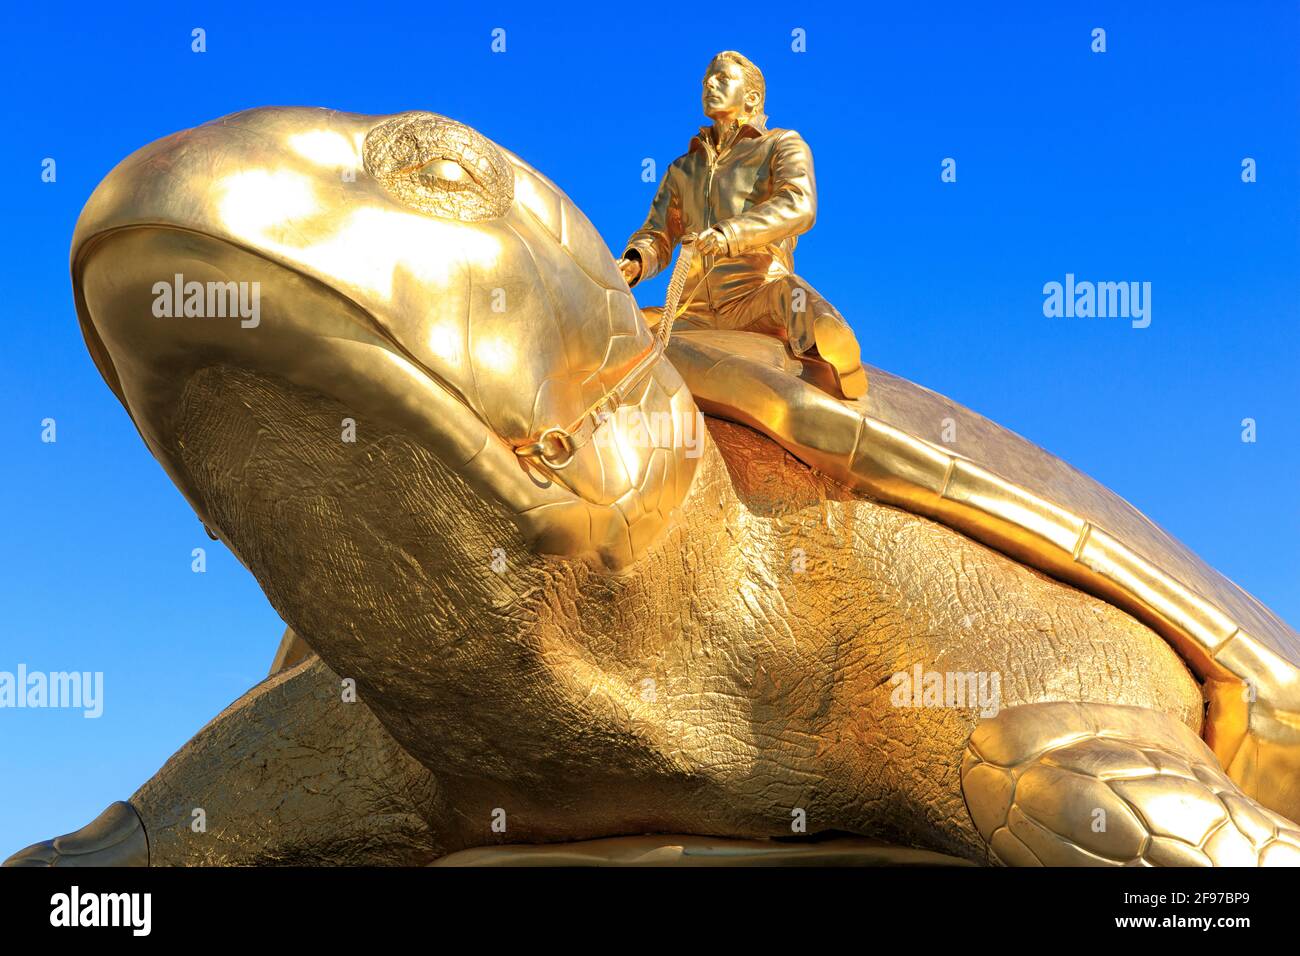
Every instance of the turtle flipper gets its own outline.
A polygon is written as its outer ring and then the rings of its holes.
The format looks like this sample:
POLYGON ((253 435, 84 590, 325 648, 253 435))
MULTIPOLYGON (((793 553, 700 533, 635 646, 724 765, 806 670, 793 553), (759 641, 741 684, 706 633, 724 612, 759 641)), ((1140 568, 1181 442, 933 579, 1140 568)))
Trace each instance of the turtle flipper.
POLYGON ((119 801, 110 805, 93 821, 75 832, 32 845, 8 858, 3 865, 10 867, 66 867, 71 866, 98 867, 149 866, 149 847, 144 827, 137 812, 129 803, 119 801))
POLYGON ((268 865, 414 865, 428 863, 442 852, 430 823, 441 810, 441 795, 431 773, 400 749, 362 700, 344 700, 341 679, 313 654, 296 665, 267 678, 213 719, 130 798, 148 830, 151 862, 153 866, 268 865))
POLYGON ((431 773, 398 747, 363 701, 342 699, 340 679, 315 655, 264 680, 211 721, 126 802, 115 803, 91 823, 76 832, 29 846, 4 862, 9 867, 343 864, 347 865, 426 864, 444 852, 430 821, 450 819, 431 773))
POLYGON ((961 768, 963 794, 972 819, 996 860, 1009 865, 1263 866, 1300 864, 1300 827, 1249 798, 1225 775, 1214 755, 1196 734, 1171 716, 1149 709, 1106 704, 1061 702, 1015 706, 980 724, 969 740, 961 768))

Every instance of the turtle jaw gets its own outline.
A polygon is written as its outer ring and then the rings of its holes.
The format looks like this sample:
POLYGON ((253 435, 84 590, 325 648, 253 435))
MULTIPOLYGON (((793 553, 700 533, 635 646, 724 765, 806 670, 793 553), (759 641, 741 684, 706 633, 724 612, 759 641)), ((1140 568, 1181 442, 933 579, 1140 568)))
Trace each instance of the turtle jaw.
POLYGON ((482 498, 499 506, 541 551, 583 552, 591 543, 572 534, 576 520, 555 520, 563 513, 591 507, 559 484, 539 482, 522 467, 518 457, 459 398, 454 389, 420 364, 372 316, 332 288, 226 240, 171 226, 132 226, 99 234, 79 250, 74 271, 74 288, 83 335, 102 376, 126 408, 147 446, 204 522, 239 554, 239 543, 227 536, 183 464, 176 412, 190 380, 206 368, 225 367, 284 382, 330 400, 342 412, 336 426, 312 437, 317 443, 351 443, 368 434, 405 434, 459 475, 482 498), (192 316, 159 305, 160 296, 174 296, 179 275, 182 290, 230 290, 257 304, 256 316, 192 316))

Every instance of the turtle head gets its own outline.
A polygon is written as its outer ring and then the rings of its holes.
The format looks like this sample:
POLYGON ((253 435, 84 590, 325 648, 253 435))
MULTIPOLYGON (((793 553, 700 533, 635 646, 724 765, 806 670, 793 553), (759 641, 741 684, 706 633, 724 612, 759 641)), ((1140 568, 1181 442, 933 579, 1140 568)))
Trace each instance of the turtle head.
MULTIPOLYGON (((699 449, 698 412, 678 375, 655 348, 654 340, 600 235, 562 192, 528 165, 465 124, 425 111, 375 117, 311 108, 264 108, 238 113, 159 140, 128 157, 98 186, 78 222, 71 255, 76 305, 90 352, 150 448, 208 526, 241 553, 249 536, 275 534, 275 528, 225 528, 246 489, 233 478, 247 467, 248 443, 217 442, 196 461, 193 405, 201 392, 206 404, 250 405, 255 390, 313 396, 317 433, 282 451, 310 474, 314 448, 338 456, 381 435, 401 435, 464 484, 465 493, 515 525, 531 549, 623 569, 666 529, 692 481, 699 449)), ((400 507, 382 512, 401 522, 400 507)))

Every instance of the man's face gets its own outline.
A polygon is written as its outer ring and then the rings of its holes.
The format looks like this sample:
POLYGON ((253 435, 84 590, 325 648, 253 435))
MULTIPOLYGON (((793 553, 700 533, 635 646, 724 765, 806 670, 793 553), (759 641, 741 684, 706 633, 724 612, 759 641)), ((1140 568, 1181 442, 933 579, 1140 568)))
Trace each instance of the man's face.
POLYGON ((733 61, 716 59, 710 63, 703 80, 702 104, 704 113, 712 119, 729 118, 746 111, 744 78, 740 66, 733 61))

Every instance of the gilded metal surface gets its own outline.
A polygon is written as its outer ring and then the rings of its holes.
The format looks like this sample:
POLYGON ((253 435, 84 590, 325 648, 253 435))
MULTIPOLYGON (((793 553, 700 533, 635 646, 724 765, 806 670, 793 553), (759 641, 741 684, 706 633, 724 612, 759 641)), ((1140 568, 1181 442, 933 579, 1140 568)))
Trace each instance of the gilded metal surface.
POLYGON ((366 137, 363 149, 364 170, 404 203, 434 216, 471 222, 495 219, 507 214, 514 199, 514 172, 501 151, 475 130, 435 115, 418 113, 400 116, 374 128, 366 137))
POLYGON ((972 817, 999 861, 1010 865, 1083 866, 1300 866, 1300 827, 1249 799, 1225 776, 1214 754, 1188 727, 1166 716, 1135 708, 1060 702, 1014 708, 978 726, 963 758, 962 779, 972 817))
POLYGON ((339 677, 314 656, 256 685, 205 726, 130 798, 149 834, 150 865, 422 865, 445 852, 431 821, 447 811, 433 774, 402 750, 365 705, 346 701, 339 677), (201 811, 201 827, 196 827, 196 810, 201 811))
MULTIPOLYGON (((996 835, 1021 808, 1063 844, 1081 826, 1079 806, 1053 817, 1017 788, 1003 822, 989 822, 1008 781, 1032 779, 1058 742, 1099 736, 1128 740, 1158 769, 1147 824, 1203 851, 1178 860, 1215 863, 1220 854, 1191 829, 1179 773, 1186 766, 1260 851, 1259 820, 1287 829, 1219 776, 1195 735, 1248 741, 1264 769, 1227 771, 1259 803, 1293 816, 1295 744, 1263 717, 1286 709, 1292 666, 1244 627, 1196 658, 1199 623, 1230 625, 1232 606, 1176 587, 1177 554, 1138 551, 1111 517, 1084 533, 1079 479, 1038 482, 1056 466, 967 412, 964 455, 925 439, 932 392, 894 382, 856 406, 838 400, 772 335, 678 328, 665 360, 597 233, 552 184, 505 150, 458 131, 453 139, 498 151, 514 172, 513 203, 495 218, 422 208, 366 170, 367 137, 395 120, 296 108, 245 112, 160 141, 129 158, 97 189, 79 223, 72 255, 78 309, 93 356, 152 451, 204 520, 251 570, 282 617, 319 654, 273 676, 213 721, 130 800, 147 834, 150 863, 427 862, 466 849, 659 833, 751 840, 839 831, 983 862, 1021 862, 996 835), (257 283, 259 319, 157 313, 158 290, 180 275, 185 283, 257 283), (516 451, 581 417, 647 359, 651 370, 561 469, 516 451), (890 686, 910 673, 997 676, 996 700, 943 703, 890 686), (1268 673, 1250 709, 1230 706, 1231 675, 1268 673), (697 402, 706 412, 719 416, 695 433, 697 402), (209 825, 199 834, 189 824, 200 806, 209 825), (968 743, 991 768, 975 772, 968 743)), ((401 114, 423 130, 460 125, 432 114, 401 114)), ((278 663, 304 651, 286 639, 278 663)), ((1254 861, 1287 862, 1275 848, 1254 861)))
POLYGON ((24 867, 62 867, 97 866, 140 867, 149 865, 149 849, 146 833, 138 813, 129 803, 119 801, 112 804, 93 821, 75 832, 37 843, 20 851, 5 861, 5 866, 24 867))
POLYGON ((307 643, 290 628, 286 628, 273 659, 269 674, 271 676, 291 668, 314 655, 307 643))

